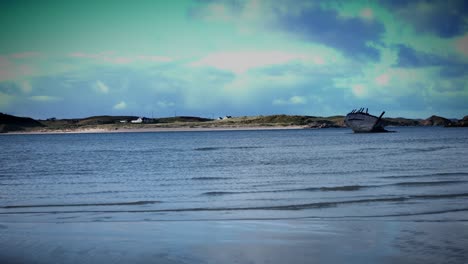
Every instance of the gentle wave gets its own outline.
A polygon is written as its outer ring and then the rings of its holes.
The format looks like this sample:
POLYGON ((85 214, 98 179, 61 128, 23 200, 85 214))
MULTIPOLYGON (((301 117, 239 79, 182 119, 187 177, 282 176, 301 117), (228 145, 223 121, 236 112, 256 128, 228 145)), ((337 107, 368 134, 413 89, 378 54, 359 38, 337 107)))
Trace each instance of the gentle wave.
POLYGON ((201 195, 213 196, 217 196, 233 194, 252 193, 253 192, 237 192, 221 191, 214 191, 210 192, 206 192, 201 195))
POLYGON ((54 204, 32 205, 14 205, 4 206, 0 207, 1 208, 5 209, 24 208, 34 208, 55 207, 76 207, 97 206, 115 206, 136 205, 143 205, 161 203, 160 201, 138 201, 134 202, 128 202, 106 203, 92 203, 70 204, 54 204))
POLYGON ((381 176, 380 178, 392 179, 405 178, 417 178, 430 177, 445 176, 449 177, 450 176, 461 176, 463 177, 468 176, 468 172, 452 172, 448 173, 435 173, 416 175, 404 175, 386 176, 381 176))
MULTIPOLYGON (((325 187, 315 188, 317 189, 321 191, 354 191, 359 190, 363 188, 368 188, 373 186, 350 185, 348 186, 339 186, 329 187, 325 187)), ((310 188, 310 190, 313 190, 314 188, 310 188)), ((305 189, 303 190, 307 190, 309 189, 305 189)))
POLYGON ((180 148, 163 148, 143 149, 127 149, 123 148, 121 149, 99 149, 93 150, 93 153, 98 153, 98 154, 102 153, 109 154, 126 154, 124 155, 131 154, 135 155, 138 154, 152 154, 159 153, 165 151, 178 152, 185 151, 184 149, 180 148))
POLYGON ((399 151, 402 151, 404 153, 411 153, 428 152, 432 152, 446 149, 450 149, 452 147, 446 146, 441 146, 439 147, 435 147, 417 148, 406 148, 402 150, 399 151))
POLYGON ((88 195, 105 194, 110 194, 127 193, 137 193, 142 191, 134 190, 136 191, 122 190, 116 190, 112 191, 110 190, 108 191, 99 191, 87 192, 83 192, 67 193, 67 195, 78 195, 76 196, 84 195, 88 195))
POLYGON ((198 151, 211 151, 227 149, 257 149, 262 148, 264 147, 254 146, 237 146, 235 147, 204 147, 196 148, 193 150, 198 151))
POLYGON ((455 209, 438 210, 432 211, 428 211, 409 213, 402 213, 390 214, 370 216, 364 216, 367 217, 392 217, 411 216, 417 216, 424 215, 439 214, 450 213, 459 212, 468 211, 468 208, 457 208, 455 209))
MULTIPOLYGON (((87 210, 65 211, 50 211, 28 212, 0 212, 0 214, 22 214, 45 213, 51 213, 55 214, 60 213, 99 213, 103 212, 110 213, 121 213, 125 212, 132 213, 141 213, 176 212, 188 212, 211 211, 237 211, 260 210, 291 210, 293 211, 309 209, 314 209, 334 207, 351 204, 375 203, 384 202, 403 202, 413 200, 447 199, 464 197, 468 197, 468 193, 458 193, 454 194, 441 194, 419 195, 414 195, 394 197, 376 198, 336 201, 312 203, 300 204, 269 206, 247 207, 206 207, 184 208, 153 209, 137 210, 87 210)), ((46 205, 38 206, 34 205, 30 206, 7 206, 2 208, 6 209, 32 207, 44 207, 67 206, 85 206, 89 204, 81 205, 73 204, 75 205, 46 205)), ((151 201, 147 202, 142 201, 142 202, 119 203, 111 204, 109 205, 130 205, 152 203, 160 203, 151 201)), ((102 205, 104 204, 95 204, 91 206, 102 205)))
POLYGON ((293 189, 273 190, 269 190, 247 191, 214 191, 202 193, 202 195, 215 196, 226 195, 237 194, 260 193, 269 193, 290 192, 313 191, 355 191, 364 188, 371 187, 369 186, 350 185, 352 186, 345 186, 323 187, 319 187, 301 188, 293 189))
POLYGON ((454 180, 450 181, 442 181, 408 182, 402 182, 386 184, 378 185, 348 185, 342 186, 320 187, 299 188, 293 189, 268 190, 248 191, 215 191, 205 192, 201 195, 215 196, 228 195, 238 194, 257 193, 268 193, 291 192, 316 191, 356 191, 369 188, 381 188, 391 186, 402 186, 406 187, 427 186, 450 185, 451 184, 465 183, 468 181, 461 181, 454 180))
POLYGON ((205 177, 201 176, 203 177, 192 177, 191 180, 219 180, 232 179, 229 177, 205 177))
POLYGON ((453 184, 464 183, 467 181, 450 180, 446 180, 448 181, 429 181, 423 182, 425 181, 419 182, 400 182, 392 184, 388 184, 388 185, 397 186, 429 186, 446 185, 453 184))

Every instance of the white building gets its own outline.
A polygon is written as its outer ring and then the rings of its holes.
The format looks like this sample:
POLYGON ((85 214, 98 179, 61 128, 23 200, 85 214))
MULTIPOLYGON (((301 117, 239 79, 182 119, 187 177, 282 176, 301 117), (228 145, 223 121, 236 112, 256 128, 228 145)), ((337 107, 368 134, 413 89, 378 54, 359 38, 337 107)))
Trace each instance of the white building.
POLYGON ((139 118, 135 120, 131 120, 131 123, 135 123, 135 124, 139 123, 143 123, 143 120, 140 116, 139 118))

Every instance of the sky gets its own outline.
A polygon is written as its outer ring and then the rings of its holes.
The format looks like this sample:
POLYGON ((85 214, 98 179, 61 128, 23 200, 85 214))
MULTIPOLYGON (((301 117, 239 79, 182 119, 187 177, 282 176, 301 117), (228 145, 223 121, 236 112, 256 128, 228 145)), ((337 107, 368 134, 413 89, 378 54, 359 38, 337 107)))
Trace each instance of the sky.
POLYGON ((437 1, 347 1, 207 0, 129 1, 120 0, 46 1, 0 0, 0 112, 36 118, 78 118, 96 115, 131 115, 153 117, 184 115, 205 117, 283 114, 324 116, 343 115, 356 108, 367 107, 371 113, 378 114, 383 110, 392 117, 426 118, 434 114, 450 118, 461 118, 468 114, 468 2, 451 0, 437 1))

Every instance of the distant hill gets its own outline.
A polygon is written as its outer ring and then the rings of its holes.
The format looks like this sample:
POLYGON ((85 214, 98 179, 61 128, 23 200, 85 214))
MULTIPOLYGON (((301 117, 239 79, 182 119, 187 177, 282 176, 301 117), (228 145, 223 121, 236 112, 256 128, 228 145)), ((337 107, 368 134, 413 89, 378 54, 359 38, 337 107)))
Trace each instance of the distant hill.
POLYGON ((458 122, 453 122, 445 126, 448 127, 468 127, 468 116, 464 116, 466 117, 463 117, 463 119, 456 121, 458 122))
POLYGON ((459 125, 463 127, 468 127, 468 116, 466 116, 461 120, 459 121, 459 125))
POLYGON ((466 126, 464 127, 468 126, 468 116, 466 116, 460 121, 459 121, 461 124, 461 126, 466 126))
POLYGON ((451 120, 438 116, 434 115, 430 117, 422 121, 421 120, 421 125, 426 126, 447 126, 453 122, 451 120))
POLYGON ((175 117, 159 118, 155 118, 154 121, 156 123, 166 123, 185 122, 203 122, 212 121, 212 119, 203 118, 199 117, 185 116, 177 116, 175 117))
POLYGON ((31 118, 25 117, 19 117, 11 115, 0 113, 0 133, 4 133, 14 131, 20 131, 25 130, 30 128, 43 127, 44 127, 44 125, 37 121, 31 118))
POLYGON ((135 120, 139 117, 135 116, 91 116, 93 117, 89 117, 82 119, 78 119, 78 122, 75 124, 82 125, 92 125, 111 124, 118 123, 123 120, 128 121, 135 120))
POLYGON ((421 125, 421 119, 412 119, 397 117, 399 118, 383 118, 384 122, 385 122, 385 126, 417 126, 421 125))
POLYGON ((291 125, 305 125, 311 122, 312 122, 315 117, 311 116, 283 115, 271 115, 269 116, 261 116, 253 117, 242 122, 242 123, 251 124, 253 123, 258 124, 268 124, 275 123, 291 125))
POLYGON ((284 126, 304 126, 312 128, 325 127, 340 127, 344 126, 344 116, 322 117, 309 116, 291 115, 271 115, 269 116, 240 117, 239 117, 218 121, 221 123, 229 123, 235 125, 248 125, 271 126, 275 125, 284 126))

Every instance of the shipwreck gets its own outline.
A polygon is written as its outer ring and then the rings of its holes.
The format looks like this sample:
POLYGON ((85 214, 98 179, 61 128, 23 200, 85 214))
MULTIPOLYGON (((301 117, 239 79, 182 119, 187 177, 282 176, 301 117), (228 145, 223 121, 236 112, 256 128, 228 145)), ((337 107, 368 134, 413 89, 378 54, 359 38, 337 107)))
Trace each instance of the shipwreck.
POLYGON ((369 114, 367 108, 361 108, 359 109, 355 109, 346 115, 344 122, 349 127, 356 133, 361 133, 384 132, 389 132, 384 129, 384 123, 381 117, 385 114, 385 110, 378 117, 373 115, 369 114))

